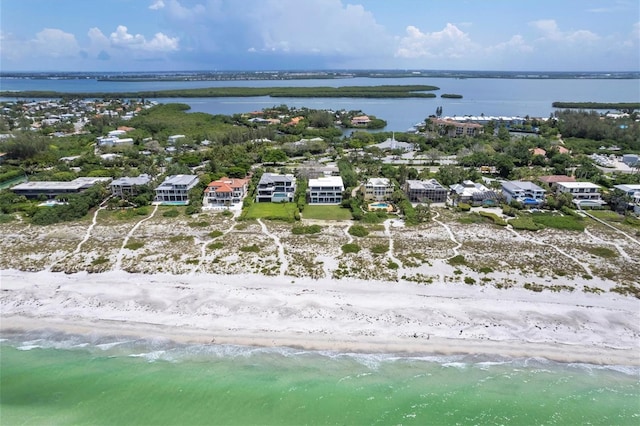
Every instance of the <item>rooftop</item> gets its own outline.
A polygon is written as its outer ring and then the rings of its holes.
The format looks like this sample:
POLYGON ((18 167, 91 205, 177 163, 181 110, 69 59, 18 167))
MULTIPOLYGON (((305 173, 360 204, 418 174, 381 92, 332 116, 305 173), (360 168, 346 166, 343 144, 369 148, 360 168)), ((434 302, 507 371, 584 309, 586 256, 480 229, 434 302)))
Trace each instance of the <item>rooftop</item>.
POLYGON ((329 186, 336 187, 336 186, 341 187, 343 186, 343 179, 339 176, 325 176, 327 177, 322 177, 314 179, 309 179, 308 187, 325 187, 329 186))

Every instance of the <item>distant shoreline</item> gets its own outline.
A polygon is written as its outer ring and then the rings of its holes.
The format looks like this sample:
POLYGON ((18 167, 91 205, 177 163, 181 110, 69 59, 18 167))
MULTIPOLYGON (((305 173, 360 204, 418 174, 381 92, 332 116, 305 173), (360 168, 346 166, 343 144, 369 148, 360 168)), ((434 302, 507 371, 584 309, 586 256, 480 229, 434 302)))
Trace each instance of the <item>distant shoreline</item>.
POLYGON ((634 71, 591 72, 585 71, 471 71, 447 70, 313 70, 305 71, 280 70, 276 71, 184 71, 112 72, 31 72, 27 71, 19 72, 0 72, 0 78, 31 79, 92 79, 105 82, 194 81, 239 81, 262 80, 304 80, 315 79, 386 78, 458 78, 462 79, 473 78, 498 79, 640 79, 640 72, 634 71))
POLYGON ((187 89, 128 92, 70 92, 48 91, 0 91, 0 97, 33 98, 62 98, 66 97, 81 98, 100 98, 107 99, 130 98, 187 98, 242 97, 255 97, 268 96, 274 98, 286 97, 313 98, 436 98, 434 93, 425 93, 439 90, 437 86, 425 85, 380 85, 378 86, 309 87, 218 87, 187 89))

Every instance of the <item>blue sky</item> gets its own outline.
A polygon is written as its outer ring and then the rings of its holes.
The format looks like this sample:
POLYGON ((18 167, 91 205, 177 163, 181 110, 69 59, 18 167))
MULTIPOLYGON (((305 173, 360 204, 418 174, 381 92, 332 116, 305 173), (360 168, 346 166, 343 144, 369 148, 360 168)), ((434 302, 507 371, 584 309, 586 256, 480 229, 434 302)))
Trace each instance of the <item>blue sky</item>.
POLYGON ((0 71, 124 71, 344 69, 517 70, 548 71, 640 71, 640 2, 635 0, 251 0, 2 0, 0 4, 0 71))

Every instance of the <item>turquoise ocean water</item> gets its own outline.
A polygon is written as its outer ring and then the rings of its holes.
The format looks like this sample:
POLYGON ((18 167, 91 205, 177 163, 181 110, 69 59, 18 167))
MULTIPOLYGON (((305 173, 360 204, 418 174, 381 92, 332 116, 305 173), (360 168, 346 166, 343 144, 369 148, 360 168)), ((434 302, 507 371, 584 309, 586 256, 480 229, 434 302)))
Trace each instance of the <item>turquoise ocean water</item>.
POLYGON ((225 425, 270 424, 278 425, 321 424, 493 425, 573 424, 640 425, 640 368, 555 363, 540 359, 486 359, 476 356, 407 356, 317 352, 283 348, 258 348, 224 345, 183 345, 163 340, 133 340, 129 338, 85 336, 41 332, 4 334, 0 347, 0 425, 80 424, 220 424, 225 425))

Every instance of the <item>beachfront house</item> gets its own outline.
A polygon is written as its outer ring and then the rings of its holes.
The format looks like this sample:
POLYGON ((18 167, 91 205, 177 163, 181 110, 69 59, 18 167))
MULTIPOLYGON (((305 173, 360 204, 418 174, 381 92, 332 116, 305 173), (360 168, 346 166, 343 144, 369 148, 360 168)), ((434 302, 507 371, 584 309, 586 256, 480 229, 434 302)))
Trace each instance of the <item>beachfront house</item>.
POLYGON ((387 178, 369 178, 363 186, 363 193, 365 201, 386 201, 390 200, 395 188, 394 184, 387 178))
POLYGON ((614 188, 624 193, 629 199, 627 203, 628 208, 632 207, 635 214, 640 215, 640 184, 620 184, 618 185, 614 185, 614 188))
POLYGON ((113 178, 109 177, 79 177, 71 181, 33 181, 21 183, 10 188, 15 194, 24 196, 31 199, 44 198, 49 199, 53 199, 60 195, 75 194, 80 193, 97 184, 110 182, 113 178))
POLYGON ((447 200, 448 190, 435 179, 431 179, 427 180, 407 180, 403 186, 403 190, 406 194, 410 202, 415 203, 423 203, 427 202, 432 203, 443 203, 447 200))
POLYGON ((450 185, 451 192, 454 203, 460 202, 469 204, 473 206, 493 206, 498 204, 498 196, 495 191, 491 190, 481 183, 475 183, 469 180, 465 180, 460 184, 450 185))
POLYGON ((507 203, 511 203, 511 201, 519 202, 526 206, 534 207, 543 204, 546 191, 534 183, 527 181, 501 181, 502 193, 507 203))
POLYGON ((151 179, 148 174, 141 174, 136 177, 124 177, 114 180, 110 183, 110 187, 111 193, 115 196, 121 197, 126 196, 133 196, 137 195, 137 188, 141 186, 150 184, 151 179))
POLYGON ((256 189, 256 202, 289 202, 293 201, 296 187, 296 178, 291 174, 285 174, 263 173, 256 189))
POLYGON ((208 184, 208 185, 204 192, 205 194, 205 204, 210 207, 223 206, 228 206, 242 202, 247 193, 248 187, 249 179, 243 179, 223 177, 208 184))
POLYGON ((156 193, 155 202, 162 204, 188 204, 189 200, 188 195, 189 191, 198 184, 199 180, 197 175, 173 175, 166 178, 164 182, 156 188, 156 193))
POLYGON ((601 198, 601 186, 588 182, 557 182, 555 186, 558 194, 567 193, 571 195, 574 203, 575 204, 581 207, 600 207, 606 203, 601 198))
POLYGON ((308 196, 309 204, 331 204, 329 205, 340 204, 342 201, 342 194, 344 191, 344 184, 342 178, 339 176, 327 176, 313 179, 309 179, 307 192, 308 196))

